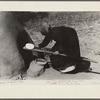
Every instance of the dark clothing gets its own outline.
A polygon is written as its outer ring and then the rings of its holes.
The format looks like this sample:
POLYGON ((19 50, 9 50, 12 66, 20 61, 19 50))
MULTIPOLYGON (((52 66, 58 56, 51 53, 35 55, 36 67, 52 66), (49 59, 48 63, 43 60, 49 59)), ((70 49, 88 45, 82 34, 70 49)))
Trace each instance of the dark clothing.
POLYGON ((52 67, 57 70, 62 70, 66 68, 64 67, 68 67, 72 65, 76 65, 77 63, 81 61, 80 50, 78 37, 76 32, 73 28, 61 26, 62 27, 59 27, 49 28, 49 34, 48 32, 44 39, 42 43, 38 45, 40 46, 38 47, 42 47, 40 48, 47 46, 50 41, 52 40, 56 41, 56 43, 53 47, 52 50, 55 51, 59 51, 59 52, 67 55, 67 57, 62 56, 58 55, 52 55, 50 56, 52 67))
POLYGON ((85 60, 82 60, 78 62, 77 63, 74 70, 66 73, 66 72, 62 74, 75 74, 79 72, 90 72, 90 68, 92 70, 90 67, 90 62, 85 60))
POLYGON ((60 27, 55 27, 51 29, 49 29, 49 33, 48 33, 43 41, 39 46, 39 47, 43 47, 47 46, 50 41, 52 40, 56 41, 56 45, 58 45, 62 46, 64 50, 68 57, 72 57, 75 58, 75 59, 80 57, 80 51, 78 37, 76 31, 74 29, 67 27, 62 27, 64 26, 60 27))
MULTIPOLYGON (((65 68, 75 64, 75 60, 77 60, 69 57, 68 57, 57 55, 51 55, 50 57, 52 65, 53 68, 59 71, 60 70, 64 70, 65 68)), ((60 53, 65 54, 66 54, 66 51, 63 49, 64 48, 56 43, 52 49, 53 51, 57 51, 57 49, 60 53)))

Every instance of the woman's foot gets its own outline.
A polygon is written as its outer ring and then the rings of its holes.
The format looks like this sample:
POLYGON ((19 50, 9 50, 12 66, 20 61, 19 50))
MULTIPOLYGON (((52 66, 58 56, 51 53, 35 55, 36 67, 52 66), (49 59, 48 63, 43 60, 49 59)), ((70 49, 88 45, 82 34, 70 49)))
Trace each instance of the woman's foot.
POLYGON ((74 70, 75 68, 75 66, 70 66, 65 69, 63 70, 60 70, 61 73, 66 73, 74 70))

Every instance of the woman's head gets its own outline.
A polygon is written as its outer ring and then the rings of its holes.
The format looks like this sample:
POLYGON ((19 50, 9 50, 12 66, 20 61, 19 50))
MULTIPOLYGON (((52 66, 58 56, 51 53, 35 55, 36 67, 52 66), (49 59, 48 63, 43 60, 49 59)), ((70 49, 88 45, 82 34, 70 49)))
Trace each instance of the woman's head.
POLYGON ((42 35, 47 35, 49 32, 49 25, 47 23, 43 23, 41 29, 42 30, 40 30, 42 35))

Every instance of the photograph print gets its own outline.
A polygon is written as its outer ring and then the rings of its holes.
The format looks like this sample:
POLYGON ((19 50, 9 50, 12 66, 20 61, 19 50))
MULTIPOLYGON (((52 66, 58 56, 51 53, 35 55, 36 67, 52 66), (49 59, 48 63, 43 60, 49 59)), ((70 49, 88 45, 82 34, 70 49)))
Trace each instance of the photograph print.
POLYGON ((4 79, 10 80, 8 79, 23 80, 99 80, 100 74, 100 12, 98 11, 76 11, 78 12, 70 11, 72 12, 64 11, 60 12, 56 11, 57 12, 50 11, 46 12, 45 10, 44 12, 38 11, 39 12, 31 11, 0 11, 0 76, 0 80, 4 79))

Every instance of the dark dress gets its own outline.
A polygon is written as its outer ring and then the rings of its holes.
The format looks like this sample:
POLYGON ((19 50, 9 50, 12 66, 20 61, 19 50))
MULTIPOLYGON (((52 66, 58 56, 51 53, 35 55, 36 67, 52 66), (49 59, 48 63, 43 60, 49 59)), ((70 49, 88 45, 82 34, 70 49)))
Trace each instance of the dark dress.
POLYGON ((42 43, 38 45, 40 46, 38 47, 42 47, 40 48, 47 46, 50 41, 52 40, 56 41, 56 44, 53 46, 52 50, 55 51, 59 51, 59 52, 67 55, 67 57, 62 56, 58 55, 52 55, 50 56, 51 62, 53 68, 59 71, 60 70, 62 70, 66 68, 67 67, 72 66, 70 65, 75 65, 81 61, 80 50, 78 37, 76 32, 73 28, 61 26, 62 27, 59 27, 49 28, 49 34, 48 32, 44 39, 42 43))

